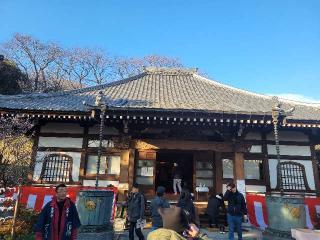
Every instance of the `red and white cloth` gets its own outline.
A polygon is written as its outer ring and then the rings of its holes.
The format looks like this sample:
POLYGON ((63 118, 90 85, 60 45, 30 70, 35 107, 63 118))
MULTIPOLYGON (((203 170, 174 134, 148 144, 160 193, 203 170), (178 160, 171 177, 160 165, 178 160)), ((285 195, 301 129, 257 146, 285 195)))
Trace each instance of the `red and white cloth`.
MULTIPOLYGON (((266 205, 265 195, 259 194, 253 194, 247 193, 246 195, 246 199, 248 211, 249 220, 251 224, 262 229, 265 229, 268 225, 268 219, 266 205)), ((307 226, 309 229, 313 229, 313 227, 316 222, 316 213, 320 213, 320 198, 305 197, 306 220, 307 226)))
MULTIPOLYGON (((55 194, 55 186, 50 187, 36 186, 23 186, 21 188, 20 203, 24 205, 29 209, 33 209, 33 210, 38 212, 42 209, 44 205, 50 201, 55 194)), ((94 189, 94 187, 89 187, 77 186, 71 187, 71 186, 67 188, 68 190, 68 196, 72 201, 76 202, 77 195, 80 190, 85 190, 94 189)), ((16 199, 17 193, 17 188, 12 188, 6 190, 0 197, 0 204, 7 199, 12 199, 10 200, 16 199)), ((117 188, 109 187, 99 187, 99 190, 106 190, 113 191, 114 193, 113 206, 111 220, 113 220, 115 215, 116 207, 116 202, 117 188)))
MULTIPOLYGON (((23 186, 21 190, 20 202, 28 208, 36 211, 40 211, 46 203, 50 201, 55 194, 55 187, 49 187, 23 186)), ((268 225, 268 219, 266 205, 265 194, 257 194, 247 193, 246 198, 248 213, 249 220, 251 224, 264 230, 268 225)), ((312 197, 306 197, 305 199, 306 219, 307 227, 311 230, 316 222, 316 213, 320 213, 320 198, 312 197)), ((17 193, 17 188, 11 188, 7 190, 0 195, 0 205, 6 200, 15 200, 17 193)), ((94 187, 88 187, 77 186, 73 187, 68 187, 68 195, 72 201, 76 202, 77 193, 81 190, 94 189, 94 187)), ((116 202, 117 188, 104 188, 102 187, 98 189, 102 189, 109 190, 114 192, 114 197, 112 215, 112 220, 114 219, 116 210, 116 202)))

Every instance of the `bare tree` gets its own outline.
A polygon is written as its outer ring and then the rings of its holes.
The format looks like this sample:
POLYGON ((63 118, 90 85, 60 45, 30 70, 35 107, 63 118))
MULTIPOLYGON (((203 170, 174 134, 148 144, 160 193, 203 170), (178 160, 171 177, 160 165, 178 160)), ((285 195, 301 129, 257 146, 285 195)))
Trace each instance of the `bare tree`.
POLYGON ((172 58, 164 56, 158 55, 150 55, 140 58, 115 58, 113 62, 113 76, 120 79, 139 74, 143 72, 144 67, 167 67, 171 68, 176 67, 183 67, 183 66, 180 61, 176 58, 172 58))
POLYGON ((62 70, 62 75, 64 80, 68 79, 71 83, 75 83, 77 88, 80 86, 94 85, 98 84, 102 84, 110 80, 110 77, 112 62, 111 58, 102 50, 96 50, 85 48, 74 48, 65 50, 63 56, 57 59, 55 68, 62 70))
POLYGON ((27 119, 17 117, 7 118, 1 117, 0 120, 0 181, 3 187, 12 186, 16 184, 19 178, 27 179, 26 178, 29 171, 30 167, 29 167, 31 159, 32 142, 30 138, 25 134, 32 129, 32 123, 27 119))
POLYGON ((153 67, 183 67, 178 59, 164 56, 155 55, 151 55, 139 58, 114 57, 109 55, 103 49, 73 48, 68 49, 62 47, 55 43, 46 43, 27 35, 15 34, 11 40, 2 44, 2 48, 7 58, 15 61, 26 75, 30 84, 25 84, 23 91, 35 92, 40 91, 45 92, 79 88, 86 86, 106 83, 110 81, 121 79, 141 73, 144 67, 152 66, 153 67))
POLYGON ((32 37, 27 35, 15 34, 11 40, 3 44, 4 51, 7 56, 16 62, 21 69, 22 69, 32 83, 32 91, 37 91, 41 90, 46 87, 47 83, 45 72, 50 65, 62 54, 62 50, 57 44, 51 43, 44 43, 32 37))
POLYGON ((100 50, 91 50, 88 56, 88 65, 90 66, 91 74, 91 79, 93 82, 93 84, 102 84, 107 82, 111 80, 112 73, 112 69, 113 63, 112 65, 112 60, 104 51, 100 49, 100 50))
POLYGON ((92 52, 88 49, 74 48, 76 49, 71 49, 67 51, 66 52, 66 64, 64 69, 67 74, 68 72, 68 79, 72 80, 80 84, 81 85, 86 85, 86 82, 90 75, 91 71, 91 67, 89 63, 89 57, 91 53, 92 52))

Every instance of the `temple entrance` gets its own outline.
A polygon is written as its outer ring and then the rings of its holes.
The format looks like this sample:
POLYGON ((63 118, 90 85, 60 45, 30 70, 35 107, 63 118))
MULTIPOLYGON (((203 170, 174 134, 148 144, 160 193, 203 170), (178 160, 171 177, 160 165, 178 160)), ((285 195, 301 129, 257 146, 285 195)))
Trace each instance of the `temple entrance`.
POLYGON ((155 190, 159 186, 164 186, 167 193, 174 193, 173 186, 173 171, 174 163, 177 163, 182 176, 182 186, 187 187, 191 191, 193 191, 193 177, 194 171, 193 156, 193 152, 179 151, 173 150, 171 151, 161 151, 157 152, 156 167, 155 190))

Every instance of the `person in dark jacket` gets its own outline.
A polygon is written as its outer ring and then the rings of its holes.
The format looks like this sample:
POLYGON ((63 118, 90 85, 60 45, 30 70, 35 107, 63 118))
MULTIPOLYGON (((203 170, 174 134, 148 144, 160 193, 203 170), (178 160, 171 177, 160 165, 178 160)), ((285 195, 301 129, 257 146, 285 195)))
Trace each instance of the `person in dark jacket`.
POLYGON ((162 218, 158 211, 159 208, 170 208, 170 204, 169 203, 164 197, 165 191, 165 187, 161 186, 160 185, 157 189, 156 194, 157 194, 156 198, 151 201, 151 210, 152 222, 152 226, 153 230, 164 227, 163 226, 163 223, 162 218))
POLYGON ((137 222, 140 221, 144 218, 145 206, 145 202, 143 194, 140 193, 138 184, 133 184, 132 190, 129 196, 128 200, 126 204, 128 208, 127 211, 128 217, 129 223, 130 221, 129 234, 129 240, 134 240, 134 230, 139 239, 140 240, 144 240, 144 236, 142 233, 141 228, 137 228, 137 222))
POLYGON ((65 184, 59 184, 56 188, 56 196, 49 202, 45 205, 40 214, 38 221, 34 227, 35 235, 35 240, 73 240, 77 239, 77 230, 81 225, 77 210, 75 205, 70 199, 66 197, 67 193, 67 188, 65 184))
POLYGON ((227 190, 224 196, 224 200, 229 202, 228 203, 227 212, 227 217, 229 228, 229 240, 233 240, 234 238, 234 228, 237 231, 239 240, 242 240, 242 221, 243 217, 247 215, 247 209, 245 200, 243 195, 239 192, 238 191, 234 183, 229 183, 227 186, 227 190))
POLYGON ((217 228, 220 227, 219 217, 220 209, 224 209, 225 207, 225 205, 223 199, 223 194, 221 193, 218 195, 216 195, 212 194, 209 199, 208 202, 208 204, 206 212, 209 215, 210 219, 210 227, 216 226, 217 228))
POLYGON ((187 216, 184 216, 183 219, 188 219, 186 220, 188 221, 183 224, 187 225, 190 223, 195 223, 196 221, 196 213, 194 204, 192 200, 192 196, 188 189, 183 189, 180 195, 180 197, 177 204, 177 207, 181 207, 180 208, 185 211, 183 212, 182 213, 187 216))
POLYGON ((179 163, 174 163, 174 166, 172 170, 173 182, 173 186, 174 194, 177 195, 177 186, 180 194, 181 194, 182 190, 182 186, 181 188, 182 182, 182 172, 178 164, 179 163))

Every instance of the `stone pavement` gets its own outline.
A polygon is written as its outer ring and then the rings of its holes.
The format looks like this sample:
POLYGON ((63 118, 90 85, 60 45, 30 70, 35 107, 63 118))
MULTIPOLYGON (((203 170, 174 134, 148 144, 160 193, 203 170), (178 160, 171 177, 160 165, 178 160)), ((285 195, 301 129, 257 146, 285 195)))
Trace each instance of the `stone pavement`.
MULTIPOLYGON (((251 228, 247 230, 249 231, 243 233, 243 239, 246 240, 285 240, 289 238, 280 238, 273 236, 264 234, 263 232, 254 228, 251 228)), ((228 233, 222 234, 218 233, 220 232, 216 232, 208 231, 207 229, 203 229, 200 231, 207 233, 209 238, 209 239, 218 240, 228 240, 228 233)), ((117 232, 114 239, 117 240, 127 240, 128 238, 128 231, 123 231, 125 232, 117 232)), ((151 231, 148 229, 144 229, 143 232, 146 238, 147 234, 151 231)), ((236 233, 235 235, 235 239, 238 239, 236 233)))

